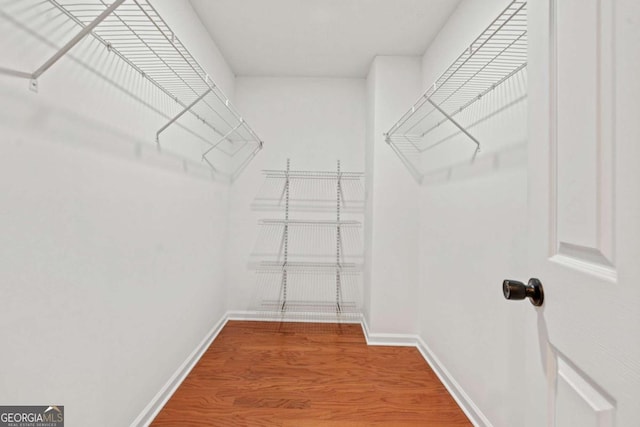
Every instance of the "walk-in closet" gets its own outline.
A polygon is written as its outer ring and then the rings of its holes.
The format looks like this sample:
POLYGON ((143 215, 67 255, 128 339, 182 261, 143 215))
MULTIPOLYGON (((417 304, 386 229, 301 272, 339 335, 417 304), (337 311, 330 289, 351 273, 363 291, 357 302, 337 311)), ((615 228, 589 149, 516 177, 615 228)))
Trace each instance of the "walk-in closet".
POLYGON ((625 0, 0 0, 0 427, 143 426, 327 426, 635 427, 640 425, 640 287, 635 283, 640 274, 640 103, 640 1, 625 0))

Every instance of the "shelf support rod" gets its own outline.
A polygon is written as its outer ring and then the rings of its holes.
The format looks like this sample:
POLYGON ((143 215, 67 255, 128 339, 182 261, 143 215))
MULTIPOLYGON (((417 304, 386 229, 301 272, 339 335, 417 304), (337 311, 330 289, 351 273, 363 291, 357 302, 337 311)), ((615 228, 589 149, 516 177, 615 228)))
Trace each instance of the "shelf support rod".
POLYGON ((88 34, 126 0, 115 0, 114 2, 89 24, 86 26, 75 36, 31 75, 31 79, 35 80, 53 65, 88 34))
POLYGON ((156 136, 156 143, 159 144, 159 135, 171 125, 188 111, 199 102, 208 94, 213 90, 211 88, 207 90, 195 100, 187 106, 167 123, 161 128, 157 131, 156 136))
POLYGON ((284 237, 284 255, 282 283, 283 293, 283 298, 281 307, 281 311, 284 311, 286 307, 287 293, 287 287, 288 271, 287 272, 288 255, 289 214, 290 185, 289 173, 290 171, 290 159, 287 157, 286 168, 285 195, 285 214, 284 237))
POLYGON ((32 74, 27 72, 0 67, 0 74, 10 75, 11 76, 24 78, 28 79, 32 79, 32 74))
POLYGON ((438 111, 442 114, 456 126, 462 132, 470 138, 477 146, 476 151, 480 151, 480 144, 478 140, 473 136, 465 129, 454 119, 429 98, 426 98, 429 103, 438 111))
POLYGON ((243 120, 234 127, 224 135, 213 145, 203 153, 202 157, 204 158, 204 157, 232 134, 237 131, 237 129, 243 124, 243 120))

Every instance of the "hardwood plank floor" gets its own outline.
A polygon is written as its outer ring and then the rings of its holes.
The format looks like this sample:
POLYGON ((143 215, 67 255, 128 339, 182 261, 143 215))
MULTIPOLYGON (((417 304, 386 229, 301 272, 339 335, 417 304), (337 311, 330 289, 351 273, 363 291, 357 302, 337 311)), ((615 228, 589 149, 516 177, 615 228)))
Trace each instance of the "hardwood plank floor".
POLYGON ((193 370, 155 419, 151 426, 270 426, 293 427, 311 426, 334 427, 378 426, 467 426, 471 424, 415 348, 399 347, 367 346, 361 327, 353 324, 326 324, 229 321, 193 370))

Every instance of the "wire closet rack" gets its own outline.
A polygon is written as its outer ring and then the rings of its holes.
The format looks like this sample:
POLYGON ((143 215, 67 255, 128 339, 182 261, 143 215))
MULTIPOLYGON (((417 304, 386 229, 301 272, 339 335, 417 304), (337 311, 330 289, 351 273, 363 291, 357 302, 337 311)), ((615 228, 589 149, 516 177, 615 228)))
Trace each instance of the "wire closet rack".
POLYGON ((179 105, 178 113, 171 116, 169 121, 156 131, 155 140, 159 147, 162 133, 188 113, 207 129, 206 133, 186 129, 194 136, 208 145, 201 158, 217 173, 218 169, 210 157, 213 152, 232 158, 239 155, 250 159, 264 146, 262 141, 231 104, 229 100, 150 3, 146 0, 116 0, 110 3, 100 0, 50 0, 37 3, 41 10, 46 8, 56 10, 70 22, 76 25, 77 33, 38 68, 33 73, 0 67, 0 73, 31 79, 31 90, 38 91, 38 78, 89 34, 101 43, 111 53, 117 56, 179 105))
POLYGON ((514 0, 508 6, 469 46, 440 76, 419 98, 414 104, 392 127, 384 136, 386 141, 398 152, 409 151, 420 154, 452 138, 450 132, 442 132, 443 125, 448 123, 455 134, 464 134, 475 146, 474 157, 480 149, 480 141, 464 126, 456 119, 459 114, 527 66, 527 33, 526 0, 514 0))
POLYGON ((340 316, 356 313, 359 306, 357 295, 359 291, 359 275, 362 269, 363 248, 360 230, 363 226, 361 221, 345 218, 345 198, 344 183, 363 180, 363 173, 342 171, 341 164, 338 159, 336 171, 308 171, 292 170, 288 158, 285 170, 263 170, 266 179, 284 179, 276 197, 284 203, 278 203, 285 217, 262 219, 259 223, 264 232, 257 243, 255 252, 263 259, 254 266, 260 276, 259 282, 270 286, 263 291, 270 297, 263 300, 271 308, 275 307, 282 313, 298 310, 325 312, 331 311, 340 316), (309 211, 301 218, 290 218, 294 207, 291 203, 295 198, 301 198, 313 205, 323 207, 325 197, 314 193, 308 194, 313 187, 304 186, 294 187, 299 180, 325 184, 322 189, 331 189, 333 207, 331 211, 319 210, 309 211))
POLYGON ((359 172, 346 172, 314 171, 292 170, 288 171, 282 170, 263 170, 265 179, 252 205, 254 209, 263 210, 279 210, 284 209, 287 203, 290 210, 302 211, 307 210, 314 212, 322 210, 334 213, 336 205, 336 188, 340 180, 341 200, 343 212, 360 212, 364 207, 364 197, 365 191, 363 183, 364 174, 359 172), (288 186, 289 200, 285 200, 285 190, 288 186))

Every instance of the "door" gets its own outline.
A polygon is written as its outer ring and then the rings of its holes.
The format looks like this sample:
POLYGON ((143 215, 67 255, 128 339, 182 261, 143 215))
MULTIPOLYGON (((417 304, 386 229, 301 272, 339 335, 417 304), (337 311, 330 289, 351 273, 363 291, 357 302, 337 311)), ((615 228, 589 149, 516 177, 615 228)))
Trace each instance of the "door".
POLYGON ((544 286, 544 304, 537 311, 538 352, 542 353, 544 373, 532 369, 530 377, 545 375, 546 425, 564 427, 640 427, 640 0, 529 0, 529 151, 530 271, 544 286))

